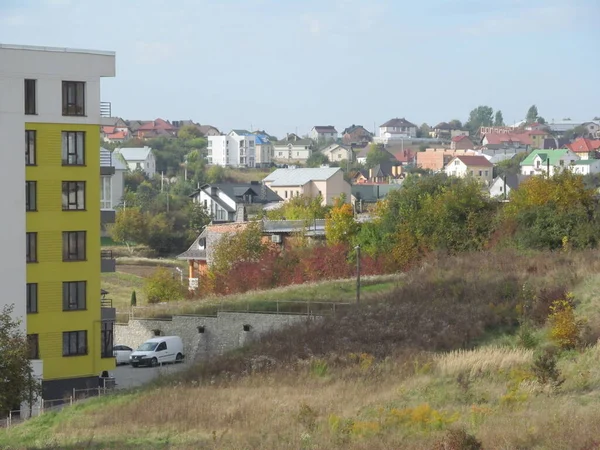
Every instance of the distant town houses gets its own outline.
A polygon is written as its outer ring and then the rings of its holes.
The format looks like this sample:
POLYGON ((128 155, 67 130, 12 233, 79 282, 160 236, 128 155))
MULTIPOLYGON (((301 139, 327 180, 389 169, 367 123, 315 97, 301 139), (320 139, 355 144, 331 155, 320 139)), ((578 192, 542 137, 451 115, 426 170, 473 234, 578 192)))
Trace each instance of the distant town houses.
POLYGON ((256 136, 249 131, 242 129, 234 129, 226 135, 208 136, 207 157, 208 163, 221 166, 242 167, 247 167, 251 168, 255 167, 256 159, 256 136))
POLYGON ((474 144, 468 136, 464 135, 458 135, 460 136, 456 136, 451 139, 451 150, 461 150, 472 149, 474 148, 474 144))
POLYGON ((354 125, 354 124, 347 128, 342 131, 342 143, 346 145, 358 144, 361 147, 369 143, 373 140, 373 133, 370 132, 361 125, 354 125))
POLYGON ((469 131, 456 128, 446 122, 441 122, 434 126, 429 133, 429 137, 436 139, 441 139, 446 140, 454 138, 460 136, 469 136, 469 131))
POLYGON ((502 200, 507 200, 512 190, 516 190, 522 183, 530 177, 529 175, 515 174, 508 174, 504 176, 498 176, 493 180, 489 190, 490 197, 495 198, 502 200))
POLYGON ((352 162, 354 158, 354 151, 350 145, 332 144, 327 147, 320 152, 327 157, 330 162, 348 161, 352 162))
POLYGON ((415 138, 417 137, 417 126, 403 118, 394 118, 379 126, 379 132, 378 141, 384 144, 387 144, 395 141, 399 141, 404 139, 415 138))
POLYGON ((461 178, 472 177, 482 182, 486 186, 490 186, 493 179, 493 165, 484 155, 459 155, 461 156, 456 156, 449 161, 444 170, 447 175, 461 178))
POLYGON ((568 149, 546 150, 533 150, 520 164, 521 170, 521 174, 526 175, 548 175, 552 176, 557 173, 570 169, 580 158, 572 150, 568 149))
POLYGON ((315 126, 310 130, 309 134, 309 138, 316 142, 324 142, 322 143, 331 142, 335 142, 338 138, 338 133, 334 126, 328 125, 326 126, 315 126))
POLYGON ((283 164, 305 163, 309 159, 312 154, 313 148, 313 141, 308 138, 301 138, 294 133, 286 134, 286 138, 280 141, 273 142, 273 162, 283 164))
POLYGON ((156 160, 152 148, 146 146, 142 147, 116 148, 113 153, 113 157, 120 157, 130 171, 141 170, 149 177, 152 178, 156 173, 156 160))

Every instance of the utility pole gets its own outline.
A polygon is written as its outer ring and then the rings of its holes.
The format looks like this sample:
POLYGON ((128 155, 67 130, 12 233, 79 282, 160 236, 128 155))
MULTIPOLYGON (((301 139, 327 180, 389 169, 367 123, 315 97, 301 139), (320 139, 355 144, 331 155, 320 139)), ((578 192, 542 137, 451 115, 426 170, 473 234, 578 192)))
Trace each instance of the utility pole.
POLYGON ((357 270, 356 277, 356 304, 360 303, 360 272, 361 268, 360 263, 361 258, 359 257, 361 256, 360 245, 358 245, 354 248, 356 249, 357 265, 356 272, 357 270))

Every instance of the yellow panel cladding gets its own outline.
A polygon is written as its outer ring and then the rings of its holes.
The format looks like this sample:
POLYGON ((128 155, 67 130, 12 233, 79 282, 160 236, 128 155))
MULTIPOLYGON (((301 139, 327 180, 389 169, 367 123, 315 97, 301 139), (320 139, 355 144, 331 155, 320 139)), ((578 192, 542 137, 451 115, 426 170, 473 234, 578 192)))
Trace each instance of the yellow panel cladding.
POLYGON ((37 212, 27 212, 27 232, 38 232, 38 263, 27 264, 27 283, 38 283, 38 314, 28 314, 28 334, 39 334, 40 356, 43 360, 45 380, 99 375, 101 371, 114 369, 114 359, 101 358, 100 331, 101 327, 100 290, 100 200, 99 125, 77 125, 26 123, 26 130, 35 130, 37 135, 36 166, 27 166, 26 171, 27 180, 37 182, 37 212), (85 166, 62 167, 62 135, 62 131, 85 131, 85 166), (62 262, 62 231, 86 231, 86 262, 62 262), (62 281, 87 281, 86 311, 62 311, 62 281), (62 181, 86 181, 85 211, 62 211, 62 181), (87 330, 88 355, 62 357, 62 332, 87 330))

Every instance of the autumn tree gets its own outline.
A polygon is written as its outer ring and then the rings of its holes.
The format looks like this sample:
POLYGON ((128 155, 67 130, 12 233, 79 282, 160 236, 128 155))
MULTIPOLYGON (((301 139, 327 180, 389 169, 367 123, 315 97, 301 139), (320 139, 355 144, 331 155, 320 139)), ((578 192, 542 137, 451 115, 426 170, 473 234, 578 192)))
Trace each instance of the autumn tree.
POLYGON ((18 406, 23 402, 33 404, 41 392, 39 382, 33 377, 33 370, 29 360, 30 356, 39 357, 31 354, 26 335, 21 329, 20 322, 11 316, 14 310, 14 305, 6 305, 0 311, 0 355, 2 355, 0 365, 0 417, 18 406))
POLYGON ((349 244, 359 230, 359 225, 354 219, 353 209, 351 205, 345 202, 344 196, 341 196, 336 199, 333 207, 327 215, 325 226, 325 234, 328 245, 345 244, 349 244))
POLYGON ((132 245, 145 242, 147 235, 148 228, 147 217, 141 212, 139 208, 121 208, 116 213, 115 223, 107 226, 108 233, 113 241, 125 244, 131 255, 133 252, 132 245))
POLYGON ((212 255, 211 271, 217 273, 225 274, 235 263, 244 262, 254 262, 258 261, 268 248, 262 239, 262 232, 260 222, 251 222, 243 229, 233 232, 223 234, 215 245, 212 255))
POLYGON ((152 275, 146 279, 144 286, 144 290, 148 303, 156 303, 181 300, 184 295, 184 289, 180 277, 175 274, 173 270, 168 269, 164 267, 159 267, 152 275))
POLYGON ((302 195, 292 197, 279 208, 268 212, 267 217, 272 220, 303 220, 307 222, 307 225, 316 219, 325 219, 329 208, 323 205, 323 200, 321 196, 313 197, 302 195))

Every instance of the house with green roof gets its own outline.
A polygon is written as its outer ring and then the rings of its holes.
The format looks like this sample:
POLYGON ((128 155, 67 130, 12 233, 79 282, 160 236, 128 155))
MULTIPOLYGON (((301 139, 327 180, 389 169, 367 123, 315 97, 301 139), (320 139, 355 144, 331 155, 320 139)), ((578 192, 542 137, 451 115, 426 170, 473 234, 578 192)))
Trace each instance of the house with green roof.
POLYGON ((545 175, 549 174, 551 176, 573 166, 580 158, 574 152, 569 149, 534 149, 520 164, 521 170, 521 174, 526 175, 545 175))

